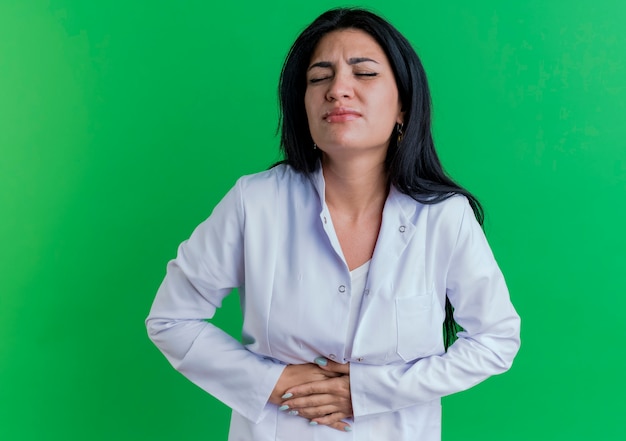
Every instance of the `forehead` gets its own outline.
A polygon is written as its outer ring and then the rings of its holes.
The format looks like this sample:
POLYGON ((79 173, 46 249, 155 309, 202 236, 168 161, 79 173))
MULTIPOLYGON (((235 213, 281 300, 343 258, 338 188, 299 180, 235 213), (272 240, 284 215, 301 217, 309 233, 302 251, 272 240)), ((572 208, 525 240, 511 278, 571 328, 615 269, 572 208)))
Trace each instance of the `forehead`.
POLYGON ((382 48, 370 34, 358 29, 341 29, 343 30, 332 31, 321 38, 314 50, 311 57, 311 62, 320 61, 331 61, 330 58, 370 57, 379 62, 386 62, 387 58, 382 48))

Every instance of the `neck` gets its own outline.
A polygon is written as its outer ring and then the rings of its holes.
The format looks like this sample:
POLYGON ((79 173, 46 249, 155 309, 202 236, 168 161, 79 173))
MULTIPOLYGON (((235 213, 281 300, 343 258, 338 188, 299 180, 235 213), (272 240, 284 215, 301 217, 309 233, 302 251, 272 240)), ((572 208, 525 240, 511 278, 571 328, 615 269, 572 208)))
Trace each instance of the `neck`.
POLYGON ((333 162, 326 155, 322 162, 323 171, 325 182, 325 196, 326 202, 330 209, 336 212, 340 212, 354 220, 370 215, 381 213, 388 193, 388 179, 383 162, 350 161, 344 162, 333 162))

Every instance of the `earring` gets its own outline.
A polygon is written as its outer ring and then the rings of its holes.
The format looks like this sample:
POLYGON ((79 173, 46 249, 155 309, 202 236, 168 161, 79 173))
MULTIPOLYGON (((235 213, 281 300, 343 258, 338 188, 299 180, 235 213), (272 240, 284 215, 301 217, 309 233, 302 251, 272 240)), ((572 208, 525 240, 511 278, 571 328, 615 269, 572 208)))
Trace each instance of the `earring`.
POLYGON ((313 143, 313 149, 316 150, 318 149, 316 148, 318 148, 316 143, 313 143))
POLYGON ((403 124, 401 123, 397 123, 396 127, 397 133, 397 142, 398 144, 402 141, 403 137, 403 124))

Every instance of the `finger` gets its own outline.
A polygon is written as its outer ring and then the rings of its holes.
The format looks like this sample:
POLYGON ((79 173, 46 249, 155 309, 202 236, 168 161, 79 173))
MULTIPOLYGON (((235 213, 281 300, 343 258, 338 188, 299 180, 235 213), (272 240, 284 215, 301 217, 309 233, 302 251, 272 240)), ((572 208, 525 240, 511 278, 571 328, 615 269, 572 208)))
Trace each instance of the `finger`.
POLYGON ((349 363, 341 364, 328 359, 322 356, 315 358, 314 362, 315 362, 319 367, 325 371, 330 372, 341 374, 349 374, 349 363))
POLYGON ((340 376, 342 377, 333 378, 325 380, 312 382, 291 388, 283 396, 285 400, 282 404, 288 404, 287 401, 296 398, 306 397, 311 395, 326 394, 341 396, 346 398, 350 396, 350 391, 349 376, 340 376))
POLYGON ((343 432, 352 432, 352 427, 348 424, 342 421, 328 425, 332 428, 343 432))
POLYGON ((326 417, 327 415, 341 412, 342 409, 335 405, 326 405, 324 406, 315 407, 307 408, 295 408, 285 411, 291 415, 297 415, 307 419, 312 420, 318 418, 326 417))
POLYGON ((310 425, 325 425, 334 429, 341 431, 348 432, 352 431, 352 427, 347 423, 343 420, 350 417, 350 416, 340 412, 337 412, 323 417, 311 419, 310 425))
MULTIPOLYGON (((314 393, 318 390, 323 390, 318 388, 313 383, 322 383, 322 382, 338 378, 344 377, 344 375, 336 373, 330 372, 325 372, 320 369, 323 374, 324 375, 320 375, 318 380, 310 381, 303 383, 298 385, 292 386, 282 392, 282 395, 277 398, 284 400, 300 396, 305 396, 314 393)), ((277 402, 271 401, 275 404, 279 404, 277 402)), ((349 380, 347 377, 347 381, 349 384, 349 380)))
POLYGON ((341 374, 324 370, 314 363, 304 363, 306 364, 287 365, 283 370, 270 396, 269 401, 274 404, 280 404, 281 397, 284 399, 289 398, 290 388, 315 381, 319 381, 340 376, 341 374))
POLYGON ((324 384, 327 380, 321 380, 323 381, 318 381, 307 383, 297 386, 290 388, 285 395, 282 396, 287 400, 282 403, 287 405, 292 399, 297 398, 326 393, 333 388, 324 384))
POLYGON ((351 401, 350 397, 346 395, 330 394, 315 394, 287 400, 286 400, 281 403, 281 409, 295 409, 318 408, 318 407, 332 405, 337 407, 338 409, 347 410, 351 409, 351 401))
POLYGON ((350 415, 353 413, 351 401, 343 397, 338 397, 330 395, 317 395, 313 396, 291 401, 289 405, 285 404, 278 409, 288 412, 293 415, 297 410, 297 414, 303 417, 311 419, 322 417, 331 414, 340 413, 343 415, 350 415))
POLYGON ((330 394, 315 394, 292 399, 287 400, 282 403, 283 406, 287 406, 291 409, 297 409, 310 408, 328 405, 338 401, 338 397, 336 397, 330 394))

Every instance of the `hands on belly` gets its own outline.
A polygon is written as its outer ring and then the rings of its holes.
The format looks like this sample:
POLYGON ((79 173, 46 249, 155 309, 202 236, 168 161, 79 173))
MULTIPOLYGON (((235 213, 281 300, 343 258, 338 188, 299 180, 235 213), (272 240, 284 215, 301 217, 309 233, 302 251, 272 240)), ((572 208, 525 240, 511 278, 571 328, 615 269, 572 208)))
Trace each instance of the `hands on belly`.
POLYGON ((340 431, 351 431, 351 426, 342 420, 351 417, 353 413, 350 391, 349 364, 340 364, 321 357, 316 360, 316 364, 311 363, 298 365, 288 365, 279 379, 269 401, 280 406, 281 410, 310 420, 311 425, 326 425, 340 431))

